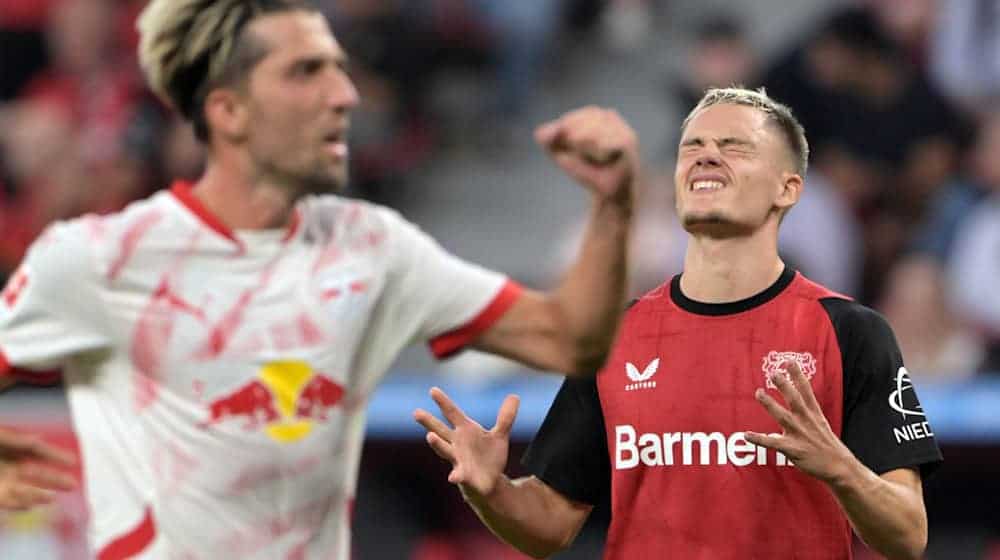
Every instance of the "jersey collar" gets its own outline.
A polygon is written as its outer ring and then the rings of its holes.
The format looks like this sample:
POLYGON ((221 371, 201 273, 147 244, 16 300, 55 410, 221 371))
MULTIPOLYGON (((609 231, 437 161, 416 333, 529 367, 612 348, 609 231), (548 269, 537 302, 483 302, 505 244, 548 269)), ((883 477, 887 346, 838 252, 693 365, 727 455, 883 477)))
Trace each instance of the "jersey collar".
MULTIPOLYGON (((235 244, 243 251, 245 251, 244 244, 222 220, 208 209, 203 204, 193 193, 193 183, 187 181, 177 180, 172 184, 170 191, 177 201, 195 216, 204 225, 235 244)), ((300 211, 296 209, 282 242, 290 241, 297 232, 301 221, 300 211)))
POLYGON ((683 294, 680 285, 681 275, 677 275, 671 280, 670 289, 671 300, 680 308, 694 314, 710 316, 721 316, 744 312, 763 305, 776 297, 791 284, 797 273, 787 265, 777 280, 768 288, 750 297, 738 301, 722 303, 710 303, 700 302, 689 298, 683 294))

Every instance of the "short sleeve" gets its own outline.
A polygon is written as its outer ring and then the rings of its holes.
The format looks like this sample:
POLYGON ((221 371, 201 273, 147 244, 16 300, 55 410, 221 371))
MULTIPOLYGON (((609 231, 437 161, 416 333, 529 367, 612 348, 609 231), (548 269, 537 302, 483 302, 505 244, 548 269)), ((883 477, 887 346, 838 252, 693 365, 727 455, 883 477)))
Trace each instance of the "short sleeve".
POLYGON ((100 304, 94 263, 85 236, 79 234, 70 223, 52 226, 32 245, 17 271, 12 275, 0 298, 0 350, 9 367, 17 368, 21 377, 28 375, 23 370, 44 370, 59 366, 76 355, 105 348, 109 341, 104 324, 104 313, 100 304))
POLYGON ((844 382, 844 406, 842 440, 861 462, 878 474, 905 467, 919 468, 925 476, 940 465, 942 457, 929 422, 921 406, 914 386, 906 370, 900 349, 888 323, 880 314, 852 301, 836 298, 821 300, 833 322, 842 355, 844 382))
POLYGON ((558 392, 542 425, 522 458, 522 465, 531 473, 551 487, 570 499, 597 506, 610 498, 611 473, 605 426, 595 378, 567 378, 558 392))
POLYGON ((409 320, 417 322, 416 337, 429 342, 432 352, 439 358, 445 358, 459 351, 498 320, 519 297, 522 288, 502 275, 465 261, 449 253, 427 234, 395 213, 388 213, 393 243, 393 261, 390 273, 390 297, 398 298, 409 320))

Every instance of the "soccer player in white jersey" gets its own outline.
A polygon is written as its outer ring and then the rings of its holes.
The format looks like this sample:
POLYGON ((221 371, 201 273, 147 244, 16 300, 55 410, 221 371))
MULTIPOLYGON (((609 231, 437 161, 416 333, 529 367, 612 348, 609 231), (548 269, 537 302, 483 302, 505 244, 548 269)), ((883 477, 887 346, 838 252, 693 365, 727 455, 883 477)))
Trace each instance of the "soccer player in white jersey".
MULTIPOLYGON (((469 345, 546 370, 593 372, 603 360, 624 302, 625 253, 638 163, 636 134, 615 112, 590 106, 539 127, 535 137, 563 170, 588 189, 592 198, 591 221, 578 259, 556 290, 542 294, 449 255, 425 234, 390 209, 334 196, 347 177, 349 112, 360 100, 344 68, 345 56, 321 15, 302 0, 152 0, 140 18, 140 59, 151 88, 192 123, 209 154, 207 172, 194 184, 180 183, 109 217, 87 217, 51 226, 33 246, 0 300, 0 378, 5 386, 45 368, 61 367, 78 438, 91 517, 90 544, 98 558, 233 558, 348 559, 350 517, 365 421, 366 402, 399 350, 422 339, 442 358, 469 345)), ((22 509, 45 501, 70 482, 57 468, 70 460, 62 452, 24 435, 0 430, 0 509, 22 509)))

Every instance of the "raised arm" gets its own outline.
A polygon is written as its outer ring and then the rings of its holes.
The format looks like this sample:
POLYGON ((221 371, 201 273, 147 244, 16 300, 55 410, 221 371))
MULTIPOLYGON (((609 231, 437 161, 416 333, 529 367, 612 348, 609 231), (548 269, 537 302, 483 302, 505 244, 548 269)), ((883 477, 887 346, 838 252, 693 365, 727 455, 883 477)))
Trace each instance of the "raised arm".
POLYGON ((627 248, 632 218, 635 186, 639 167, 639 147, 635 132, 615 111, 586 106, 540 127, 536 130, 536 140, 568 175, 590 191, 592 203, 586 232, 577 258, 556 289, 548 293, 526 291, 510 310, 475 342, 477 348, 518 360, 534 367, 572 374, 593 374, 603 362, 614 336, 626 296, 627 248))
POLYGON ((483 522, 496 536, 524 553, 537 558, 548 557, 570 545, 590 514, 592 506, 569 499, 533 476, 512 480, 502 474, 508 458, 509 436, 515 419, 519 401, 515 395, 507 396, 500 409, 495 426, 488 431, 464 414, 440 389, 434 388, 430 394, 453 429, 423 409, 415 410, 414 417, 427 431, 427 441, 434 451, 453 466, 448 478, 449 482, 458 485, 464 498, 483 522))

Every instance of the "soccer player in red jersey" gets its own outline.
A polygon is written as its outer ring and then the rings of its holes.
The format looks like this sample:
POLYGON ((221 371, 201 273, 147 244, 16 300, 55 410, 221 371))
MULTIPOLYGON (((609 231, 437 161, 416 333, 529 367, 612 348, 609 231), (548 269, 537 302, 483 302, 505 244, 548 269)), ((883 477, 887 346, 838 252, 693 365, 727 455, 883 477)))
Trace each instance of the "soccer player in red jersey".
POLYGON ((917 399, 892 332, 881 315, 804 278, 783 264, 777 252, 777 233, 782 218, 802 195, 808 152, 804 131, 787 108, 758 91, 733 88, 709 90, 683 123, 675 175, 676 208, 689 236, 683 273, 634 302, 627 311, 608 361, 594 379, 566 380, 522 462, 533 475, 512 481, 502 474, 518 400, 512 395, 502 404, 495 428, 485 431, 436 388, 431 393, 450 426, 422 410, 414 412, 435 452, 453 465, 449 478, 494 534, 536 558, 550 555, 571 544, 595 504, 610 498, 611 516, 605 559, 658 558, 710 559, 763 558, 849 559, 853 531, 873 549, 890 558, 920 558, 926 546, 927 522, 920 478, 942 460, 931 429, 917 399))
MULTIPOLYGON (((349 558, 351 513, 365 424, 366 402, 403 346, 424 340, 440 358, 471 345, 548 371, 591 372, 605 359, 624 301, 625 255, 639 155, 635 133, 615 112, 589 106, 538 128, 536 138, 561 168, 591 193, 591 220, 579 257, 566 278, 551 294, 524 289, 504 276, 455 258, 396 211, 335 195, 346 179, 350 114, 360 99, 346 70, 346 57, 321 14, 304 0, 152 0, 140 18, 140 60, 151 88, 190 122, 209 152, 206 173, 194 184, 181 182, 114 215, 56 223, 35 243, 0 299, 0 387, 19 379, 39 380, 38 370, 60 365, 81 450, 92 547, 99 560, 126 558, 349 558)), ((0 429, 0 509, 21 509, 44 501, 71 482, 56 468, 71 459, 37 440, 0 429)))

